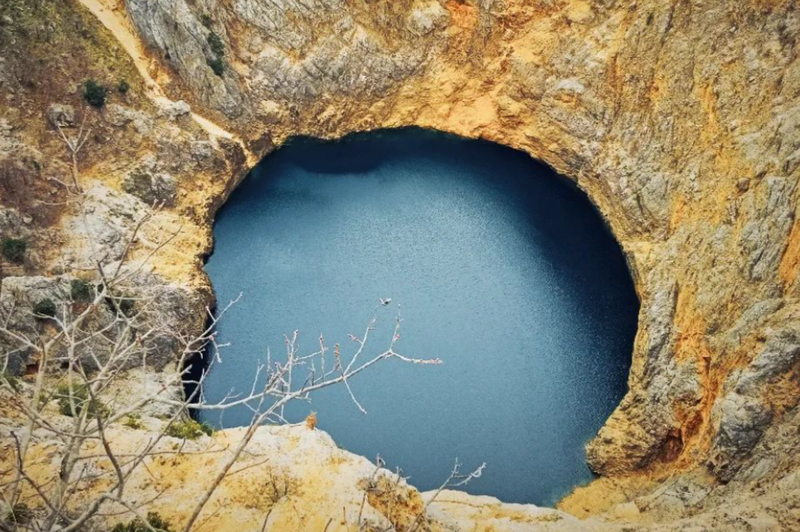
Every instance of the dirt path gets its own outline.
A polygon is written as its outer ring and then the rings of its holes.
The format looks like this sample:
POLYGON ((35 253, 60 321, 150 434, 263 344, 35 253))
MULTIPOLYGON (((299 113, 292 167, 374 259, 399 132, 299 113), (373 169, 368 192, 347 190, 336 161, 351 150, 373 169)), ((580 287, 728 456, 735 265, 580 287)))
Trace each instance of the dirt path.
MULTIPOLYGON (((165 95, 158 81, 151 73, 151 67, 155 66, 147 56, 142 45, 125 12, 124 6, 117 0, 79 0, 114 36, 133 61, 145 83, 147 96, 156 104, 166 104, 172 101, 165 95)), ((250 163, 255 164, 254 157, 239 138, 212 121, 192 111, 192 119, 211 136, 220 137, 236 141, 241 145, 250 163)), ((164 82, 169 80, 169 74, 159 71, 158 76, 164 82)))

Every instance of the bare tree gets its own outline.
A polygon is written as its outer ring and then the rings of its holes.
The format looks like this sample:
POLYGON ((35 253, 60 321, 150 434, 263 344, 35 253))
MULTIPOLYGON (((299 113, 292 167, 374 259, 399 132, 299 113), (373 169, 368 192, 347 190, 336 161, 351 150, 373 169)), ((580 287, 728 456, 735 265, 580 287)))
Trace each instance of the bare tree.
POLYGON ((71 176, 72 182, 71 186, 76 193, 81 191, 79 182, 80 178, 78 159, 79 154, 83 148, 87 141, 92 129, 85 129, 85 121, 86 117, 84 116, 79 129, 75 136, 68 136, 61 124, 57 122, 56 127, 58 132, 69 153, 71 161, 71 176))
MULTIPOLYGON (((396 350, 402 322, 398 311, 387 347, 377 354, 368 355, 368 341, 372 339, 378 317, 387 305, 381 300, 361 337, 350 335, 355 347, 349 356, 336 343, 331 350, 320 335, 317 351, 304 355, 299 350, 297 330, 285 338, 286 355, 275 360, 267 349, 266 359, 256 369, 251 390, 242 396, 228 395, 218 402, 209 403, 201 392, 208 368, 196 379, 189 377, 189 362, 199 356, 213 356, 209 369, 221 359, 224 346, 217 342, 216 326, 236 300, 215 314, 208 309, 206 325, 199 331, 181 327, 163 313, 160 293, 142 281, 144 266, 178 235, 162 233, 140 261, 131 260, 143 229, 153 222, 154 207, 137 221, 128 236, 122 257, 111 261, 103 250, 93 248, 94 264, 91 282, 72 278, 70 295, 54 302, 52 307, 29 310, 14 304, 0 310, 0 340, 11 347, 0 354, 0 401, 6 403, 17 425, 0 447, 8 467, 0 472, 0 497, 8 515, 0 516, 0 530, 9 531, 71 532, 81 530, 100 517, 107 506, 121 507, 153 532, 162 527, 140 513, 147 501, 135 503, 125 495, 132 476, 144 466, 147 459, 164 450, 159 443, 175 425, 187 421, 187 412, 221 411, 246 406, 253 413, 244 433, 205 488, 182 529, 192 531, 208 502, 240 458, 261 425, 286 423, 285 408, 291 401, 306 400, 319 389, 340 385, 346 388, 356 408, 366 413, 349 384, 354 378, 382 361, 394 359, 413 364, 440 364, 440 360, 405 357, 396 350), (163 346, 166 338, 175 349, 177 371, 165 375, 159 386, 134 400, 116 397, 114 390, 130 368, 146 366, 154 350, 163 346), (121 453, 108 436, 108 428, 157 405, 171 412, 163 424, 135 453, 121 453), (57 440, 57 473, 44 481, 35 474, 31 451, 36 441, 57 440), (36 373, 22 380, 9 374, 11 356, 24 356, 36 373), (108 480, 87 504, 78 495, 100 477, 108 480), (97 472, 89 464, 99 458, 111 464, 110 470, 97 472), (16 325, 21 318, 42 325, 32 332, 16 325), (187 396, 181 392, 188 383, 196 390, 187 396), (95 451, 85 451, 90 442, 95 451)), ((89 233, 77 158, 88 137, 82 125, 75 138, 57 128, 72 160, 72 184, 62 183, 75 199, 74 203, 89 233)), ((457 466, 448 482, 457 477, 457 466)), ((414 529, 423 517, 416 517, 414 529)))

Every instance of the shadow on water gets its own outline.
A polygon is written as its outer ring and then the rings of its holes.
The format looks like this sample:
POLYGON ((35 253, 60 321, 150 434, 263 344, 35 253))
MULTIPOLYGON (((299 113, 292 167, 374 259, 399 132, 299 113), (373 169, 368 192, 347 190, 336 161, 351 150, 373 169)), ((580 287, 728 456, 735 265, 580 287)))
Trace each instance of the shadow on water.
MULTIPOLYGON (((484 461, 489 465, 483 477, 466 488, 473 493, 494 495, 506 501, 550 505, 592 477, 582 449, 624 396, 639 305, 623 255, 597 211, 572 183, 520 152, 487 142, 467 140, 433 131, 406 129, 355 134, 333 143, 298 137, 258 165, 219 212, 214 230, 216 247, 206 266, 221 307, 243 290, 244 297, 219 326, 220 341, 232 343, 209 374, 203 392, 209 400, 219 399, 231 390, 249 391, 253 372, 269 344, 278 353, 284 333, 301 330, 301 346, 311 351, 320 332, 330 344, 348 345, 347 333, 361 334, 380 295, 401 303, 404 317, 401 351, 410 356, 443 358, 446 364, 433 368, 412 367, 391 361, 352 385, 369 414, 361 416, 343 389, 322 390, 310 404, 295 403, 286 415, 297 422, 314 409, 320 424, 340 446, 373 459, 379 452, 390 467, 401 466, 413 484, 424 490, 438 486, 456 456, 469 467, 484 461)), ((245 408, 220 415, 205 413, 200 418, 225 428, 248 423, 251 414, 245 408)), ((392 310, 385 310, 373 336, 377 339, 391 334, 392 310)), ((377 342, 372 348, 378 353, 385 345, 377 342)), ((191 369, 199 376, 201 362, 191 369)))

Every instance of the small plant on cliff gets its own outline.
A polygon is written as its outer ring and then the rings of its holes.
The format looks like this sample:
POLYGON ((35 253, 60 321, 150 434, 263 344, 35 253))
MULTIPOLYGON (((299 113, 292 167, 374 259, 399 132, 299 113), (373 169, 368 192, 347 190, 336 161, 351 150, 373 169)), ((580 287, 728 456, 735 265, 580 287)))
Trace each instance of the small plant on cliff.
POLYGON ((89 105, 98 108, 106 104, 107 89, 91 78, 84 83, 83 94, 86 101, 89 105))
POLYGON ((206 422, 198 422, 192 419, 188 419, 186 420, 174 422, 166 429, 165 434, 172 437, 184 439, 195 440, 204 435, 210 435, 214 433, 214 428, 206 422))
POLYGON ((135 307, 135 301, 130 298, 123 298, 119 300, 119 310, 127 316, 131 316, 135 307))
POLYGON ((225 63, 223 59, 225 52, 225 48, 222 40, 217 33, 211 30, 207 37, 207 41, 210 49, 214 55, 214 57, 206 61, 208 65, 217 76, 222 76, 225 69, 225 63))
POLYGON ((71 299, 75 302, 89 302, 94 296, 94 288, 91 283, 88 282, 81 279, 73 279, 70 284, 71 299))
POLYGON ((18 377, 5 373, 0 373, 0 385, 4 384, 8 386, 12 390, 18 393, 22 389, 20 380, 18 377))
POLYGON ((213 426, 208 423, 204 421, 199 422, 201 429, 205 434, 209 436, 213 434, 216 430, 213 426))
POLYGON ((27 244, 25 240, 12 238, 4 238, 2 242, 2 254, 5 259, 11 262, 18 263, 22 262, 27 248, 27 244))
POLYGON ((213 20, 209 14, 205 14, 201 15, 201 22, 205 28, 210 28, 213 22, 213 20))
POLYGON ((132 429, 137 430, 144 428, 144 424, 141 421, 141 416, 136 413, 130 413, 126 418, 122 425, 132 429))
POLYGON ((76 415, 80 416, 84 408, 88 408, 88 416, 94 417, 97 413, 102 418, 107 418, 111 413, 110 409, 104 404, 97 400, 90 399, 88 389, 83 385, 75 385, 71 386, 64 384, 58 387, 53 397, 58 400, 59 410, 62 415, 73 417, 76 415))
POLYGON ((225 52, 225 48, 221 38, 220 38, 218 34, 211 30, 207 37, 207 41, 211 50, 216 56, 220 57, 224 56, 225 52))
POLYGON ((216 75, 221 77, 224 73, 225 65, 224 61, 219 57, 215 57, 212 59, 207 60, 207 64, 212 70, 216 75))
POLYGON ((104 300, 111 310, 122 314, 129 317, 133 316, 136 306, 136 301, 130 297, 124 296, 118 296, 114 297, 108 297, 104 300))
POLYGON ((10 509, 5 517, 5 522, 14 525, 16 530, 16 525, 25 525, 31 521, 32 513, 28 506, 24 503, 17 503, 10 509))
POLYGON ((33 309, 33 313, 39 316, 55 317, 57 309, 55 302, 50 298, 41 300, 34 304, 33 309))
POLYGON ((119 523, 112 528, 112 532, 151 532, 153 529, 164 532, 173 532, 167 520, 163 520, 157 512, 149 512, 147 515, 147 525, 139 519, 135 519, 126 523, 119 523))
POLYGON ((129 91, 130 87, 127 81, 123 79, 118 82, 117 88, 118 92, 122 94, 126 94, 129 91))

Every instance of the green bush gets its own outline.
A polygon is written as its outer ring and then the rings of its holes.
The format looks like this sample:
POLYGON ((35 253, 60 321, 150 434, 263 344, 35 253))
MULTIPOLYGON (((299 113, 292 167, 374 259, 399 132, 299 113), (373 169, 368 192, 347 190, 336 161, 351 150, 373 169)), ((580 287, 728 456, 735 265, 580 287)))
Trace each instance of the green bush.
POLYGON ((105 299, 106 303, 112 311, 119 312, 130 318, 134 313, 136 303, 134 299, 126 296, 117 296, 115 297, 106 297, 105 299))
POLYGON ((199 438, 203 435, 212 435, 215 429, 209 424, 205 422, 198 422, 192 419, 186 419, 188 420, 174 422, 169 426, 165 432, 167 436, 184 439, 195 440, 199 438))
POLYGON ((216 75, 221 77, 223 75, 225 67, 224 61, 220 57, 215 57, 215 58, 207 60, 208 65, 216 75))
POLYGON ((206 60, 208 65, 217 76, 222 76, 225 69, 225 63, 223 59, 225 52, 225 47, 219 35, 212 31, 207 35, 207 41, 214 56, 213 58, 206 60))
POLYGON ((204 421, 199 422, 201 429, 206 435, 210 436, 214 433, 216 429, 210 424, 204 421))
POLYGON ((21 383, 19 378, 15 376, 5 373, 0 373, 0 384, 4 383, 8 385, 14 392, 20 392, 21 388, 21 383))
POLYGON ((63 384, 58 387, 53 397, 58 400, 59 410, 62 415, 73 417, 73 403, 74 405, 75 414, 81 415, 84 408, 88 408, 87 414, 91 417, 95 417, 98 413, 102 418, 106 418, 111 414, 111 410, 105 405, 96 400, 90 400, 88 391, 85 385, 73 385, 71 390, 68 384, 63 384))
POLYGON ((83 95, 88 104, 95 107, 102 107, 106 102, 107 89, 95 81, 90 79, 85 82, 84 85, 83 95))
MULTIPOLYGON (((150 530, 141 520, 136 519, 126 523, 119 523, 113 527, 112 532, 149 532, 150 530)), ((149 512, 147 515, 147 523, 153 528, 165 532, 173 532, 168 522, 161 518, 159 514, 154 512, 149 512)))
POLYGON ((136 430, 144 428, 140 415, 135 413, 130 413, 126 418, 122 425, 136 430))
POLYGON ((211 30, 207 37, 207 41, 209 45, 212 52, 218 57, 224 56, 225 52, 225 48, 223 43, 221 39, 218 34, 211 30))
POLYGON ((79 279, 73 279, 70 284, 71 294, 71 299, 75 302, 89 302, 94 296, 94 288, 92 284, 86 281, 79 279))
POLYGON ((123 80, 119 81, 117 88, 118 92, 122 94, 126 94, 129 90, 130 87, 127 81, 123 79, 123 80))
POLYGON ((16 525, 24 525, 31 521, 32 513, 28 506, 24 503, 16 503, 8 512, 5 519, 6 523, 12 523, 16 525))
POLYGON ((2 254, 5 259, 11 262, 20 263, 23 261, 24 255, 27 248, 27 244, 25 240, 12 238, 4 238, 2 241, 2 254))
POLYGON ((213 21, 210 15, 208 14, 204 14, 202 15, 201 16, 201 21, 203 25, 207 28, 211 27, 213 21))
POLYGON ((122 298, 124 299, 119 300, 119 310, 125 315, 130 317, 133 313, 135 306, 135 300, 127 298, 122 298))
POLYGON ((44 299, 34 304, 33 309, 34 314, 44 316, 55 317, 57 310, 55 302, 51 299, 47 298, 49 299, 44 299))

